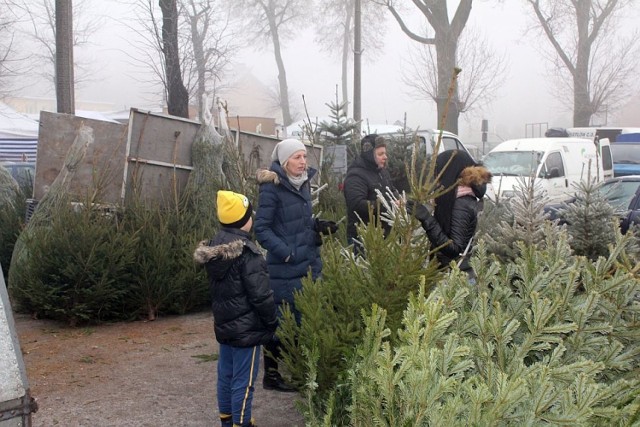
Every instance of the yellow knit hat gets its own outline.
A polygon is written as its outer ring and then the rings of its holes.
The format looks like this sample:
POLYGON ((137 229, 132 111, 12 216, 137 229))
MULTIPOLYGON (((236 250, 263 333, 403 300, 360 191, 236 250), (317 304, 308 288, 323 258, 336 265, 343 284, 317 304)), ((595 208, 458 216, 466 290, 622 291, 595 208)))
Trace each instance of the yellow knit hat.
POLYGON ((227 227, 240 228, 245 225, 251 216, 252 212, 252 207, 247 197, 241 194, 230 191, 222 190, 217 191, 217 213, 220 224, 227 227))

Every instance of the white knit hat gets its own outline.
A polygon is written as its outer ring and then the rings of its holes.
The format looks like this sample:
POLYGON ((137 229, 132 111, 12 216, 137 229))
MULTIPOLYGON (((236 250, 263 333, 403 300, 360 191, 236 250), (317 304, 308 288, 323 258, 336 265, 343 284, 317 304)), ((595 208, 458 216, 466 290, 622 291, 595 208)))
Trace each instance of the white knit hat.
POLYGON ((273 161, 279 161, 280 165, 284 165, 285 162, 296 152, 302 150, 306 151, 306 146, 299 140, 290 138, 281 141, 276 145, 274 149, 271 157, 273 161))

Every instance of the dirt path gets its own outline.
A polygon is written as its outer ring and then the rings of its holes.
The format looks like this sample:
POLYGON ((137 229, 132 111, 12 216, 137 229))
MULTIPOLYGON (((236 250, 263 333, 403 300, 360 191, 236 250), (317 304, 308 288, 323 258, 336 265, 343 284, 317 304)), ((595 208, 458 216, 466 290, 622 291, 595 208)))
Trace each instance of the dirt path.
MULTIPOLYGON (((35 426, 219 426, 215 394, 216 362, 210 359, 219 351, 213 333, 212 315, 204 312, 184 316, 163 318, 150 322, 123 323, 85 328, 69 328, 52 321, 36 320, 16 313, 15 320, 32 393, 40 406, 32 419, 35 426)), ((259 427, 282 426, 303 426, 303 421, 294 406, 297 394, 272 392, 261 389, 261 372, 254 397, 253 414, 259 427)))

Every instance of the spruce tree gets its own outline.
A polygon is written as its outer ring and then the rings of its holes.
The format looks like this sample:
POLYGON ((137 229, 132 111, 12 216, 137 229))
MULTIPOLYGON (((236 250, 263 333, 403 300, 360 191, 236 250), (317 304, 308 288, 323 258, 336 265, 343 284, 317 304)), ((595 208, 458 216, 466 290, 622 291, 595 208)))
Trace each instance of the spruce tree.
POLYGON ((408 193, 415 189, 415 184, 424 185, 427 180, 425 178, 433 175, 433 170, 429 168, 432 157, 435 163, 435 157, 431 156, 427 157, 424 144, 416 132, 407 127, 405 122, 399 133, 390 137, 387 146, 388 162, 387 167, 395 187, 401 192, 403 191, 408 193))
POLYGON ((485 202, 483 211, 480 217, 478 231, 478 238, 486 241, 488 251, 505 260, 514 259, 518 254, 520 250, 517 243, 522 242, 527 246, 538 246, 543 245, 547 234, 556 232, 555 228, 551 228, 544 223, 548 222, 548 215, 544 212, 544 208, 548 201, 546 193, 542 191, 534 179, 524 180, 520 179, 512 198, 485 202))
POLYGON ((567 228, 572 238, 571 245, 576 254, 595 259, 599 256, 606 256, 608 252, 608 247, 614 240, 614 230, 617 226, 615 221, 617 221, 614 208, 610 205, 604 196, 598 189, 597 185, 593 180, 579 183, 574 186, 575 192, 575 201, 563 204, 558 214, 567 224, 567 228))
POLYGON ((283 360, 294 382, 300 385, 307 384, 315 389, 316 393, 309 405, 321 405, 331 392, 335 391, 333 398, 343 410, 337 410, 335 416, 341 418, 347 405, 341 392, 345 390, 339 387, 356 344, 360 341, 364 326, 361 313, 368 310, 374 302, 387 310, 389 324, 399 326, 408 295, 416 290, 421 282, 427 289, 434 285, 438 274, 435 262, 429 262, 430 249, 428 240, 423 233, 415 233, 416 221, 404 222, 398 218, 390 234, 385 238, 380 223, 372 223, 367 226, 360 226, 359 231, 364 248, 365 258, 357 257, 337 240, 326 239, 322 248, 323 268, 322 280, 315 281, 303 280, 303 290, 295 296, 296 307, 302 314, 302 322, 298 326, 289 310, 285 310, 278 334, 284 346, 283 360), (308 367, 311 354, 318 358, 314 379, 310 381, 308 367))
POLYGON ((0 240, 3 244, 0 248, 0 264, 2 266, 5 282, 7 282, 10 263, 14 246, 23 225, 24 206, 26 201, 23 193, 17 185, 8 170, 7 170, 0 164, 0 240))
POLYGON ((135 260, 137 236, 123 233, 116 217, 95 207, 73 208, 69 200, 61 197, 61 203, 47 225, 31 228, 29 233, 21 233, 22 244, 28 249, 28 258, 11 266, 11 282, 9 290, 18 310, 29 313, 34 316, 64 321, 73 326, 104 321, 128 319, 132 316, 128 309, 131 298, 132 272, 136 267, 135 260))
MULTIPOLYGON (((593 261, 571 254, 566 231, 559 230, 538 247, 517 243, 518 255, 509 263, 492 260, 481 242, 472 262, 477 269, 477 285, 470 285, 462 272, 454 268, 430 293, 420 286, 420 292, 410 297, 400 328, 395 331, 387 324, 387 312, 376 305, 363 312, 364 332, 350 363, 345 382, 334 389, 334 397, 342 388, 342 402, 328 398, 323 405, 305 406, 309 425, 403 425, 420 426, 453 425, 636 425, 640 420, 640 382, 637 376, 640 366, 638 308, 636 299, 640 284, 634 273, 618 266, 630 242, 630 236, 618 235, 608 257, 593 261), (336 415, 344 401, 349 402, 348 414, 339 420, 336 415)), ((310 389, 306 402, 314 400, 310 389)))
POLYGON ((349 147, 353 141, 360 142, 356 135, 354 139, 354 133, 357 128, 356 124, 352 119, 348 118, 348 101, 339 102, 336 93, 336 98, 333 102, 324 104, 330 109, 329 117, 332 121, 321 121, 317 127, 315 134, 319 135, 320 141, 323 145, 345 145, 349 147))
POLYGON ((334 102, 325 104, 330 110, 330 121, 321 121, 313 131, 311 123, 306 125, 308 135, 313 143, 318 143, 324 146, 322 166, 320 175, 328 191, 322 191, 319 195, 319 210, 325 213, 330 213, 331 218, 339 219, 346 216, 344 195, 339 190, 345 175, 333 172, 336 161, 335 155, 338 151, 332 151, 326 148, 344 145, 347 153, 346 161, 348 165, 352 160, 359 147, 359 139, 356 133, 357 127, 353 119, 348 118, 348 102, 339 102, 337 91, 334 102))

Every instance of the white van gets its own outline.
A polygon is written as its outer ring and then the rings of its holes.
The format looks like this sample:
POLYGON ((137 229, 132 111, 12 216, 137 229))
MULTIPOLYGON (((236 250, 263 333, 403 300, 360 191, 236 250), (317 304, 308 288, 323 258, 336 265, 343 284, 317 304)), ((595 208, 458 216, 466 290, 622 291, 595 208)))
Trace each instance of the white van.
POLYGON ((600 153, 605 151, 610 154, 610 148, 608 139, 599 140, 599 148, 590 139, 558 137, 547 137, 545 138, 530 138, 510 140, 503 142, 490 151, 483 159, 483 164, 493 173, 493 179, 487 190, 487 196, 492 199, 513 197, 519 180, 535 177, 540 188, 546 192, 550 201, 563 201, 576 191, 573 184, 590 178, 599 181, 612 174, 611 161, 603 168, 603 157, 600 153))

